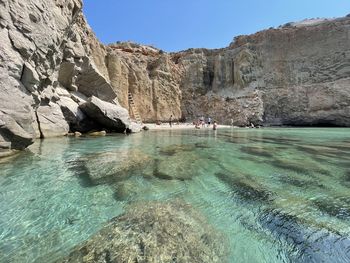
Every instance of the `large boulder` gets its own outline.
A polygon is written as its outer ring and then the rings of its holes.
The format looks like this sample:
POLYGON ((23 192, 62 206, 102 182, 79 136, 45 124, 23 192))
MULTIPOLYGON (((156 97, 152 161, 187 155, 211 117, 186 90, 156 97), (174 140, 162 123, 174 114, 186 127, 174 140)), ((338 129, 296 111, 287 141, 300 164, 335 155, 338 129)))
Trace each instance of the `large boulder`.
MULTIPOLYGON (((1 151, 21 150, 33 143, 35 136, 35 131, 31 123, 36 122, 33 118, 34 114, 31 105, 32 101, 30 96, 26 92, 18 80, 8 76, 8 72, 0 67, 0 147, 1 151)), ((0 58, 1 56, 1 46, 0 48, 0 58)))
POLYGON ((61 108, 63 114, 70 127, 70 131, 74 132, 76 131, 84 133, 88 132, 92 130, 97 130, 99 129, 98 125, 84 114, 80 108, 79 109, 79 104, 69 97, 63 96, 61 96, 59 101, 57 103, 61 108))
POLYGON ((0 149, 15 150, 21 150, 32 144, 35 137, 34 129, 30 126, 31 122, 30 115, 24 116, 27 125, 28 130, 20 125, 16 120, 16 116, 12 116, 9 114, 4 113, 0 111, 0 149))
POLYGON ((88 263, 97 262, 117 262, 121 263, 134 262, 154 263, 169 262, 212 263, 218 262, 223 263, 228 261, 226 245, 227 243, 223 235, 213 228, 201 214, 189 205, 179 201, 165 203, 161 202, 146 202, 137 204, 132 206, 122 215, 113 219, 99 232, 90 239, 81 245, 76 247, 66 258, 56 262, 84 262, 88 263))
POLYGON ((69 125, 66 120, 59 105, 51 102, 47 105, 44 105, 39 107, 37 111, 37 114, 40 127, 41 135, 44 138, 62 136, 66 135, 69 131, 69 125))
POLYGON ((92 96, 84 103, 79 106, 79 107, 85 114, 98 123, 104 128, 108 129, 109 131, 118 132, 124 132, 128 127, 129 129, 130 121, 128 111, 124 108, 116 104, 113 104, 102 100, 94 96, 92 96))

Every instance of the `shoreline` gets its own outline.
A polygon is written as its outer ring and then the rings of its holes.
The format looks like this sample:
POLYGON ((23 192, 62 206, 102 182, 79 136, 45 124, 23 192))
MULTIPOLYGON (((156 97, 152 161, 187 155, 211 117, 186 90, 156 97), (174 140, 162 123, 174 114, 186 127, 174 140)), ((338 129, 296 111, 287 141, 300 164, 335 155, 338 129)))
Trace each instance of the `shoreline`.
MULTIPOLYGON (((165 123, 158 125, 154 123, 146 123, 148 124, 144 124, 144 126, 148 127, 150 131, 153 130, 184 130, 195 129, 196 131, 195 125, 191 123, 187 123, 173 124, 171 128, 169 124, 170 123, 165 123)), ((217 125, 217 129, 224 128, 239 128, 239 127, 227 125, 217 125)), ((197 130, 212 130, 213 128, 213 124, 212 124, 208 127, 207 128, 207 123, 204 127, 200 126, 200 129, 197 130)))

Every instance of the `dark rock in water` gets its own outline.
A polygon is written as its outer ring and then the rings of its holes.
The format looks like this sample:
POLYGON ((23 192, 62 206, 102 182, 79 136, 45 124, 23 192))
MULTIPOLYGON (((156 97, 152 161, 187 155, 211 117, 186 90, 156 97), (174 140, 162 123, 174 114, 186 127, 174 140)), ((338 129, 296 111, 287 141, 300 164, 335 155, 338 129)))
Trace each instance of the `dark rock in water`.
POLYGON ((288 170, 304 174, 308 174, 310 171, 306 168, 300 163, 296 162, 292 160, 282 159, 276 159, 269 162, 272 166, 286 170, 288 170))
POLYGON ((339 263, 350 262, 350 236, 343 236, 340 234, 331 232, 325 229, 316 229, 313 227, 308 227, 299 219, 296 216, 284 213, 278 210, 273 210, 267 209, 261 213, 259 220, 260 224, 274 235, 275 235, 278 242, 287 242, 293 249, 292 254, 289 250, 284 252, 289 258, 290 262, 303 263, 313 263, 326 262, 339 263))
POLYGON ((84 162, 81 160, 75 160, 68 163, 67 164, 68 169, 72 171, 75 176, 79 178, 79 182, 82 187, 90 187, 94 186, 94 182, 91 179, 89 175, 89 172, 85 166, 84 162))
POLYGON ((176 178, 174 177, 173 177, 167 173, 169 173, 169 171, 161 171, 159 167, 161 162, 161 160, 157 159, 156 158, 154 167, 153 172, 153 176, 160 179, 167 180, 172 180, 176 178))
POLYGON ((331 172, 323 168, 318 162, 314 161, 310 161, 306 159, 295 160, 295 159, 280 158, 276 158, 268 162, 274 167, 306 175, 312 176, 315 174, 320 174, 328 176, 332 176, 331 172))
POLYGON ((147 165, 153 165, 153 159, 147 155, 137 150, 123 151, 119 150, 121 151, 105 152, 88 155, 80 160, 82 163, 86 172, 84 176, 89 179, 84 179, 92 183, 92 185, 109 184, 113 184, 120 181, 124 180, 133 175, 136 170, 140 170, 144 169, 147 165))
POLYGON ((181 153, 175 153, 163 159, 156 159, 153 171, 153 176, 154 176, 160 179, 169 180, 181 180, 179 181, 189 180, 198 175, 198 167, 201 167, 200 159, 196 153, 190 151, 186 151, 181 153))
POLYGON ((293 146, 297 143, 301 141, 300 140, 291 138, 275 137, 261 137, 263 138, 253 139, 249 139, 252 141, 258 143, 270 144, 286 146, 284 145, 293 146))
POLYGON ((137 262, 151 263, 172 262, 211 263, 221 263, 228 262, 228 255, 226 246, 227 242, 223 235, 210 226, 204 217, 190 206, 179 201, 169 203, 155 202, 140 203, 129 207, 125 214, 113 219, 99 232, 87 241, 73 249, 69 256, 56 262, 82 262, 86 263, 101 262, 116 262, 120 263, 137 262))
POLYGON ((298 146, 297 149, 304 153, 305 152, 311 155, 324 156, 328 158, 332 158, 350 160, 350 157, 348 153, 349 149, 348 147, 340 146, 334 146, 334 147, 319 145, 305 145, 301 146, 298 146))
POLYGON ((136 183, 132 181, 127 180, 118 182, 113 186, 114 192, 113 197, 118 201, 129 201, 133 199, 133 197, 137 196, 142 193, 143 193, 144 189, 144 186, 141 186, 140 183, 136 183))
POLYGON ((118 105, 103 101, 96 97, 92 96, 84 103, 78 107, 89 117, 94 120, 101 125, 101 127, 105 128, 111 131, 119 132, 123 132, 129 127, 130 123, 128 112, 126 109, 118 105))
POLYGON ((344 177, 343 178, 344 182, 347 187, 350 187, 350 169, 346 171, 344 177))
POLYGON ((168 156, 172 156, 176 154, 176 153, 187 152, 195 150, 195 145, 187 144, 180 144, 178 145, 171 145, 166 147, 162 147, 159 151, 160 154, 163 155, 168 156))
POLYGON ((279 176, 278 179, 279 181, 285 184, 289 184, 298 187, 306 187, 308 183, 308 181, 303 180, 293 177, 286 175, 281 175, 283 176, 279 176))
POLYGON ((298 178, 294 176, 288 175, 278 175, 276 176, 280 182, 284 184, 288 184, 296 187, 305 188, 316 187, 324 189, 326 186, 318 181, 313 179, 311 180, 304 179, 298 178))
POLYGON ((215 174, 215 175, 232 189, 233 193, 237 195, 237 196, 245 201, 253 201, 268 202, 274 199, 273 197, 273 193, 271 193, 255 182, 251 180, 245 180, 242 178, 238 178, 231 174, 227 172, 219 172, 215 174))
POLYGON ((267 150, 262 147, 260 147, 254 146, 256 147, 248 146, 244 146, 240 148, 240 151, 248 154, 263 157, 270 158, 274 157, 272 156, 274 155, 267 150))
POLYGON ((348 197, 339 197, 337 198, 320 198, 313 200, 313 204, 323 213, 325 213, 329 215, 330 216, 345 220, 349 220, 350 218, 350 198, 348 197))
POLYGON ((211 148, 208 144, 204 143, 195 143, 195 147, 201 149, 210 149, 211 148))

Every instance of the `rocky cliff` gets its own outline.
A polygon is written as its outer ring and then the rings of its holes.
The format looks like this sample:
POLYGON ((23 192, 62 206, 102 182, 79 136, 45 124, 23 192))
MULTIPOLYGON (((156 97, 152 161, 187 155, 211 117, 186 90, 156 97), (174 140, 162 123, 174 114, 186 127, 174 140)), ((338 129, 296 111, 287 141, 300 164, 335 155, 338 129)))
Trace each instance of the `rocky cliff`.
MULTIPOLYGON (((52 0, 48 1, 38 0, 21 1, 17 0, 0 0, 0 155, 5 154, 10 150, 23 149, 32 143, 34 139, 39 137, 44 138, 64 135, 71 131, 79 131, 84 132, 98 128, 105 128, 99 119, 95 119, 84 111, 88 107, 80 107, 90 97, 96 97, 93 101, 102 100, 97 103, 112 111, 119 110, 116 100, 117 95, 110 84, 109 74, 105 61, 107 54, 106 48, 95 38, 94 34, 87 24, 82 12, 82 2, 78 0, 52 0)), ((120 119, 114 119, 114 125, 112 130, 121 130, 128 125, 128 113, 123 111, 119 114, 113 114, 113 118, 122 114, 125 123, 120 126, 120 119)))
POLYGON ((239 36, 226 48, 214 50, 200 49, 191 49, 180 52, 167 54, 153 48, 129 43, 123 43, 109 46, 107 67, 110 73, 113 88, 119 96, 123 106, 127 107, 127 91, 133 93, 143 119, 147 121, 166 120, 172 115, 179 119, 193 120, 201 116, 209 116, 221 123, 230 123, 232 118, 235 125, 244 126, 252 123, 257 125, 334 126, 350 126, 350 17, 330 20, 322 19, 305 20, 299 23, 290 23, 275 29, 270 29, 248 36, 239 36))
POLYGON ((118 95, 119 102, 124 107, 129 108, 128 97, 128 93, 131 93, 138 110, 144 122, 151 122, 168 120, 171 115, 176 119, 181 119, 181 97, 180 82, 182 74, 182 68, 174 63, 171 55, 152 47, 139 45, 131 43, 110 44, 108 48, 107 65, 111 80, 111 84, 118 95))
POLYGON ((212 116, 222 122, 228 122, 232 117, 237 125, 246 125, 250 123, 269 125, 319 125, 350 126, 350 17, 331 20, 306 20, 300 23, 290 23, 276 29, 271 29, 248 36, 240 36, 227 48, 212 51, 199 49, 194 49, 176 54, 177 61, 185 67, 185 73, 182 78, 181 87, 183 100, 182 109, 184 115, 193 117, 204 114, 212 116))
POLYGON ((63 135, 75 131, 86 132, 96 129, 106 129, 112 131, 122 131, 133 126, 127 113, 134 115, 133 109, 129 108, 128 93, 132 94, 136 107, 144 122, 165 121, 172 115, 174 119, 191 120, 203 115, 212 117, 221 123, 229 123, 232 118, 235 124, 243 126, 251 123, 266 125, 321 125, 350 126, 350 17, 331 20, 307 20, 300 23, 289 23, 279 28, 266 30, 249 36, 240 36, 226 48, 214 50, 192 49, 176 53, 167 53, 152 47, 128 43, 121 43, 104 46, 96 38, 83 16, 81 0, 31 0, 24 2, 17 0, 0 0, 0 135, 0 154, 12 150, 23 149, 32 143, 35 138, 44 138, 63 135))

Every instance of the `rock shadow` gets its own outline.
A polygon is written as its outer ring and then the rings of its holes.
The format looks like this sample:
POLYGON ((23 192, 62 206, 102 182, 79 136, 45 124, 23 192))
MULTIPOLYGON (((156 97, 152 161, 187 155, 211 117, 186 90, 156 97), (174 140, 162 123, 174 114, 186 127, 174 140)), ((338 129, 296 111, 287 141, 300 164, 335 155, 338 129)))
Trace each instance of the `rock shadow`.
POLYGON ((273 154, 268 150, 267 151, 264 147, 254 146, 242 146, 244 147, 240 147, 240 151, 247 154, 261 157, 268 158, 273 158, 273 154))
POLYGON ((274 193, 267 190, 262 186, 256 182, 255 183, 252 179, 246 180, 243 178, 237 178, 231 173, 227 171, 224 171, 215 173, 215 176, 221 181, 230 187, 232 193, 240 199, 246 202, 259 202, 268 203, 274 200, 274 193))
POLYGON ((343 260, 350 258, 349 248, 350 246, 350 237, 335 233, 325 229, 308 226, 300 219, 293 215, 288 214, 276 209, 267 209, 262 211, 259 217, 259 222, 263 228, 264 228, 275 236, 277 242, 283 241, 286 242, 293 248, 293 252, 285 251, 286 256, 287 255, 291 262, 304 263, 333 262, 340 263, 348 262, 343 260))

